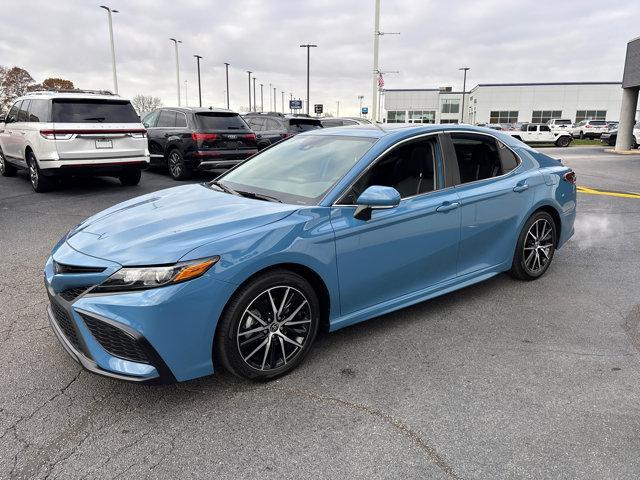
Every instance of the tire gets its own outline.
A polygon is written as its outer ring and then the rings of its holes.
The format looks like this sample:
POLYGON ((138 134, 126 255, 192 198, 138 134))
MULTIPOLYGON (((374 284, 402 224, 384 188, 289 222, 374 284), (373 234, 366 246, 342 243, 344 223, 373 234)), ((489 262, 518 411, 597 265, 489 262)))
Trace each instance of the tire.
POLYGON ((141 177, 141 170, 137 169, 133 169, 123 174, 118 177, 120 181, 123 186, 135 186, 139 184, 141 177))
POLYGON ((16 175, 17 171, 16 167, 8 163, 1 149, 0 152, 0 175, 7 177, 11 177, 16 175))
POLYGON ((518 239, 510 273, 514 278, 525 281, 531 281, 541 277, 547 270, 553 258, 557 241, 557 231, 555 223, 552 217, 547 212, 539 211, 531 216, 525 224, 520 234, 518 239))
POLYGON ((311 286, 303 277, 287 270, 275 270, 255 278, 237 291, 227 305, 219 321, 214 342, 214 361, 226 370, 239 377, 261 381, 273 379, 288 373, 299 365, 310 350, 316 337, 320 321, 320 308, 317 295, 311 286))
POLYGON ((175 149, 170 150, 167 156, 167 166, 170 176, 175 180, 179 181, 186 180, 191 178, 192 172, 190 168, 185 164, 183 155, 177 148, 173 148, 175 149))
POLYGON ((585 136, 583 131, 580 131, 579 135, 579 139, 583 140, 584 138, 585 140, 585 136))
POLYGON ((571 142, 571 138, 567 136, 560 136, 556 142, 556 145, 559 147, 567 147, 569 146, 571 142))
POLYGON ((54 178, 43 175, 37 163, 34 153, 30 151, 27 155, 27 162, 29 169, 29 174, 32 187, 36 193, 42 193, 47 192, 53 189, 55 185, 55 180, 54 178))

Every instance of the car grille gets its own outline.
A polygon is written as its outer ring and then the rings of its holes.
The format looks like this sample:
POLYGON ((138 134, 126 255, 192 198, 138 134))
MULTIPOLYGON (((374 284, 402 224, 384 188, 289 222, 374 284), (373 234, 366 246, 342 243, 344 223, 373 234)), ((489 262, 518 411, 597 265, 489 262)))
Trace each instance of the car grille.
POLYGON ((128 360, 140 363, 150 363, 144 351, 133 337, 120 329, 109 324, 86 315, 81 315, 87 326, 94 337, 106 351, 115 356, 128 360))
POLYGON ((89 287, 85 286, 77 287, 67 289, 63 291, 59 294, 65 301, 71 302, 85 292, 89 287))
POLYGON ((68 340, 77 350, 82 351, 82 347, 74 325, 72 320, 64 309, 54 301, 51 301, 51 308, 56 322, 68 340))

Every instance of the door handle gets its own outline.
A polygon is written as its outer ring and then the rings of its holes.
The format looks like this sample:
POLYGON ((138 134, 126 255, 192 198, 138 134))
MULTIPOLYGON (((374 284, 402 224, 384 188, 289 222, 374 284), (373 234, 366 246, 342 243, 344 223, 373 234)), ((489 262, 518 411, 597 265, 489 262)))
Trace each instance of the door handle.
POLYGON ((528 184, 519 184, 521 185, 516 185, 513 189, 514 192, 522 192, 528 189, 529 188, 528 184))
POLYGON ((446 202, 436 208, 437 213, 438 212, 447 212, 451 210, 453 210, 459 207, 461 203, 457 202, 446 202))

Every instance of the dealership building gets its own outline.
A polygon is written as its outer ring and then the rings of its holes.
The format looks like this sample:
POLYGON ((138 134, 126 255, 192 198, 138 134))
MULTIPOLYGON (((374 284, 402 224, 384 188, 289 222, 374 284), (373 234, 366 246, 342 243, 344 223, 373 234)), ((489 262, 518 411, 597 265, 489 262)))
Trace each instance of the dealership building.
POLYGON ((469 124, 527 122, 544 123, 553 118, 565 118, 576 122, 586 119, 619 120, 622 97, 622 82, 556 82, 554 83, 523 83, 479 84, 466 93, 464 97, 464 118, 462 118, 463 93, 454 91, 450 87, 419 89, 387 89, 383 91, 384 121, 390 123, 456 123, 461 121, 469 124))

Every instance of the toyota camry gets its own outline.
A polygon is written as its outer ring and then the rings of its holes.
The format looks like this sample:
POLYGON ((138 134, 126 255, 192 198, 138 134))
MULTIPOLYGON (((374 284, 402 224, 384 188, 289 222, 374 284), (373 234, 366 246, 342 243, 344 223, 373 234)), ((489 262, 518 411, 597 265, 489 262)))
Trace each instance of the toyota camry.
POLYGON ((90 371, 110 377, 139 382, 172 383, 210 374, 219 367, 244 378, 263 380, 283 375, 298 366, 312 347, 319 328, 333 331, 465 287, 506 271, 522 282, 539 279, 549 268, 555 252, 572 236, 576 207, 575 173, 563 164, 498 131, 459 125, 387 126, 363 125, 310 131, 271 146, 211 182, 179 186, 135 198, 98 213, 73 228, 55 245, 45 267, 45 282, 50 300, 48 312, 52 329, 68 353, 90 371))

